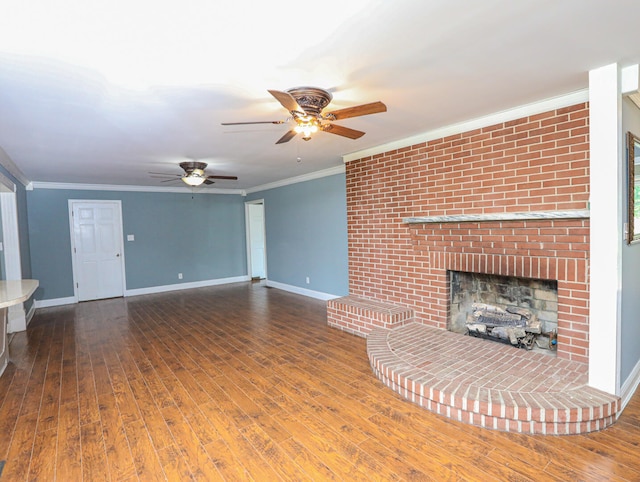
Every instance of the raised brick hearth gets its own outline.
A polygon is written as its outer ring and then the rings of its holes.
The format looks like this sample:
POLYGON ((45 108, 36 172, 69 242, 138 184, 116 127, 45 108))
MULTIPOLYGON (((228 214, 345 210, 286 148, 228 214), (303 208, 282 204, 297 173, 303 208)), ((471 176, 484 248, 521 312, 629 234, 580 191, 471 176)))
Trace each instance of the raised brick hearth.
POLYGON ((366 336, 375 328, 394 328, 413 320, 413 313, 411 309, 393 304, 350 296, 330 300, 327 305, 328 319, 329 325, 360 336, 366 336))
MULTIPOLYGON (((423 325, 442 332, 441 342, 452 336, 461 338, 460 344, 470 343, 468 336, 446 332, 450 313, 450 270, 557 281, 557 363, 573 363, 583 368, 564 373, 570 378, 580 372, 579 386, 584 387, 589 357, 589 139, 589 109, 587 104, 579 104, 349 161, 346 165, 347 211, 349 254, 349 297, 328 302, 329 325, 363 336, 423 325)), ((614 410, 600 417, 595 409, 597 423, 578 417, 567 430, 558 428, 540 430, 526 423, 558 423, 554 420, 523 420, 520 407, 517 420, 522 431, 561 433, 582 432, 603 427, 615 419, 614 410)), ((560 401, 558 407, 540 406, 560 416, 566 408, 570 417, 580 409, 560 401)), ((378 363, 373 367, 388 385, 395 383, 384 371, 396 369, 378 363)), ((532 354, 507 347, 498 347, 516 359, 532 354)), ((465 415, 458 418, 475 423, 484 423, 465 415)), ((474 343, 495 343, 485 340, 473 340, 474 343)), ((416 359, 414 368, 421 369, 420 361, 416 359)), ((448 410, 437 405, 436 412, 448 410)), ((483 416, 496 416, 493 411, 483 416)))
POLYGON ((392 329, 373 329, 367 338, 367 351, 374 373, 386 385, 407 399, 441 415, 464 422, 492 429, 522 433, 563 435, 591 432, 605 428, 616 420, 620 407, 620 399, 587 386, 587 366, 581 363, 558 359, 497 343, 465 336, 414 322, 392 329))

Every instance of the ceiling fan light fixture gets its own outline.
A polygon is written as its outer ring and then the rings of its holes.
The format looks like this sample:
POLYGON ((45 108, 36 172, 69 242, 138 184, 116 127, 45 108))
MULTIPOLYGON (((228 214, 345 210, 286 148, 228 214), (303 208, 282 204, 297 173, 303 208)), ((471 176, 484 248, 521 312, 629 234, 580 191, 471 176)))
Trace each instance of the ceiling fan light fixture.
POLYGON ((189 186, 196 187, 205 184, 215 184, 212 179, 237 180, 238 176, 222 175, 209 175, 204 172, 207 167, 207 163, 195 161, 184 161, 179 164, 185 174, 170 174, 149 172, 155 175, 154 177, 166 177, 170 178, 161 182, 168 182, 181 180, 189 186))
POLYGON ((184 176, 180 179, 188 185, 194 187, 201 185, 206 179, 205 177, 197 174, 191 173, 188 175, 184 176))
POLYGON ((303 140, 310 140, 312 134, 318 132, 318 122, 314 119, 307 121, 298 121, 298 125, 295 126, 294 131, 299 134, 303 134, 303 140))

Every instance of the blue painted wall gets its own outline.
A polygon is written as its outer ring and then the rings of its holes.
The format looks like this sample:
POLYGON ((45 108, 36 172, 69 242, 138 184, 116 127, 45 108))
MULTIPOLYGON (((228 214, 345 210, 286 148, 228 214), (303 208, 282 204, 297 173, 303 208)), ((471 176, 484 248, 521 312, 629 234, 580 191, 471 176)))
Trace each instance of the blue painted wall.
MULTIPOLYGON (((621 355, 620 380, 622 385, 627 381, 635 368, 640 365, 640 299, 638 295, 640 291, 640 243, 629 245, 623 239, 622 254, 622 281, 621 304, 621 355)), ((623 127, 624 134, 629 131, 640 137, 640 111, 628 98, 624 98, 622 111, 623 127)), ((628 215, 628 208, 627 203, 623 201, 623 219, 626 220, 628 215)), ((628 194, 627 179, 625 175, 623 191, 626 199, 628 194)), ((626 155, 625 157, 624 167, 626 171, 626 155)))
POLYGON ((126 287, 128 290, 242 276, 247 275, 244 214, 244 198, 239 195, 135 192, 36 189, 27 193, 33 277, 41 281, 35 299, 44 300, 70 297, 74 295, 68 203, 69 199, 104 200, 121 200, 122 205, 126 287), (127 234, 134 234, 135 242, 126 241, 127 234), (183 279, 178 281, 178 272, 183 273, 183 279))
POLYGON ((254 193, 247 196, 247 200, 264 199, 267 255, 267 280, 342 297, 348 294, 348 254, 346 200, 346 179, 344 173, 254 193), (306 277, 310 277, 310 283, 306 284, 306 277))
POLYGON ((23 279, 28 279, 32 278, 32 271, 30 253, 30 239, 28 225, 28 216, 27 193, 26 188, 16 180, 16 200, 18 216, 18 225, 22 275, 23 279))

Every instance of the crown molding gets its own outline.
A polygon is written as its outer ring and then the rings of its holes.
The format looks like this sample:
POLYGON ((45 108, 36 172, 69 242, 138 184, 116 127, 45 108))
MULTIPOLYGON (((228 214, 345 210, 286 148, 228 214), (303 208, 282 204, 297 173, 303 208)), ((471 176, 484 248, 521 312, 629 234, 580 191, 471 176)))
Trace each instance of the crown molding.
POLYGON ((441 138, 525 117, 589 101, 589 89, 584 89, 579 91, 520 106, 466 121, 439 128, 413 136, 344 155, 342 160, 346 163, 355 160, 395 150, 441 138))
POLYGON ((34 181, 27 186, 27 190, 40 189, 77 190, 110 191, 139 192, 185 193, 190 194, 194 193, 203 194, 222 194, 245 195, 245 191, 240 189, 219 189, 213 188, 195 189, 184 187, 165 187, 145 186, 123 185, 90 184, 72 183, 38 182, 34 181))
POLYGON ((298 183, 317 179, 343 173, 345 172, 345 167, 343 163, 342 165, 302 175, 289 178, 258 186, 253 187, 246 190, 246 194, 254 193, 298 183))
POLYGON ((16 186, 13 180, 12 180, 0 172, 0 192, 10 192, 15 193, 16 191, 16 186))
POLYGON ((26 187, 30 182, 29 180, 13 161, 10 157, 2 147, 0 147, 0 165, 6 169, 16 180, 26 187))

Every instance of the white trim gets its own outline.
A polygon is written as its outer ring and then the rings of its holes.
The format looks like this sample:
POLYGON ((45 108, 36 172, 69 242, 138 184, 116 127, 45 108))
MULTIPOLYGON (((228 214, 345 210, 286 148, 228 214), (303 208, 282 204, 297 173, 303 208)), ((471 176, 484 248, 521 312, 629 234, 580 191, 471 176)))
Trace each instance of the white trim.
POLYGON ((74 208, 74 200, 68 200, 68 221, 70 232, 70 247, 71 251, 72 271, 72 275, 73 295, 74 303, 78 303, 78 275, 76 263, 75 242, 74 219, 74 214, 73 216, 74 208))
POLYGON ((622 386, 620 395, 621 399, 621 411, 624 409, 634 394, 640 384, 640 360, 638 362, 627 379, 622 386))
POLYGON ((344 163, 370 156, 445 137, 474 130, 480 128, 513 120, 589 101, 589 92, 587 88, 579 91, 524 105, 485 116, 439 128, 409 137, 344 155, 343 159, 344 163))
MULTIPOLYGON (((20 240, 16 188, 15 183, 5 176, 0 177, 0 207, 2 231, 3 251, 2 255, 5 268, 5 276, 7 280, 22 280, 22 261, 20 247, 20 240)), ((27 322, 23 303, 19 303, 7 308, 6 315, 6 329, 8 333, 12 333, 26 330, 27 322)))
POLYGON ((345 166, 343 164, 334 167, 286 179, 250 188, 246 190, 246 194, 263 191, 298 183, 317 179, 343 173, 345 172, 345 166))
POLYGON ((2 220, 3 244, 6 280, 22 280, 22 272, 20 246, 17 205, 17 201, 15 192, 0 192, 0 209, 2 220))
POLYGON ((1 172, 0 174, 0 191, 3 192, 8 192, 15 193, 16 191, 16 186, 14 182, 3 174, 1 172))
MULTIPOLYGON (((233 283, 251 281, 249 276, 234 277, 185 283, 170 285, 157 286, 144 288, 125 290, 124 297, 152 294, 189 289, 233 283)), ((78 303, 76 297, 67 297, 61 298, 45 300, 35 300, 34 303, 35 308, 43 308, 59 306, 78 303)))
POLYGON ((199 194, 228 194, 245 195, 245 191, 240 189, 228 189, 206 188, 194 190, 186 187, 166 187, 144 186, 122 185, 92 184, 44 182, 35 181, 30 183, 30 190, 35 189, 81 190, 102 191, 139 192, 163 192, 184 193, 191 194, 195 192, 199 194))
POLYGON ((167 292, 170 291, 174 291, 197 288, 233 283, 250 281, 250 277, 246 275, 234 277, 224 278, 184 283, 169 285, 157 286, 145 288, 133 289, 126 289, 124 295, 126 297, 167 292))
POLYGON ((590 230, 589 303, 589 386, 614 394, 620 394, 620 365, 621 325, 620 306, 622 259, 622 212, 623 144, 621 110, 620 72, 618 66, 614 63, 589 72, 590 201, 590 230))
MULTIPOLYGON (((132 192, 145 192, 184 193, 191 194, 195 191, 186 187, 165 187, 122 185, 67 183, 46 182, 34 181, 27 184, 27 190, 40 189, 75 190, 109 191, 132 192)), ((322 170, 253 187, 245 190, 241 189, 230 189, 208 188, 199 189, 194 192, 200 194, 229 194, 246 196, 248 194, 276 188, 298 183, 318 179, 346 172, 343 164, 322 170)))
POLYGON ((291 285, 281 283, 273 281, 266 279, 266 286, 279 289, 290 292, 313 298, 327 301, 333 299, 341 297, 343 295, 335 295, 327 293, 306 289, 291 285))
POLYGON ((76 304, 78 300, 74 297, 64 297, 66 298, 61 298, 41 300, 34 300, 34 308, 37 309, 44 308, 53 307, 72 304, 76 304))
POLYGON ((22 184, 26 187, 30 182, 29 180, 13 161, 2 147, 0 147, 0 164, 14 177, 22 184))

